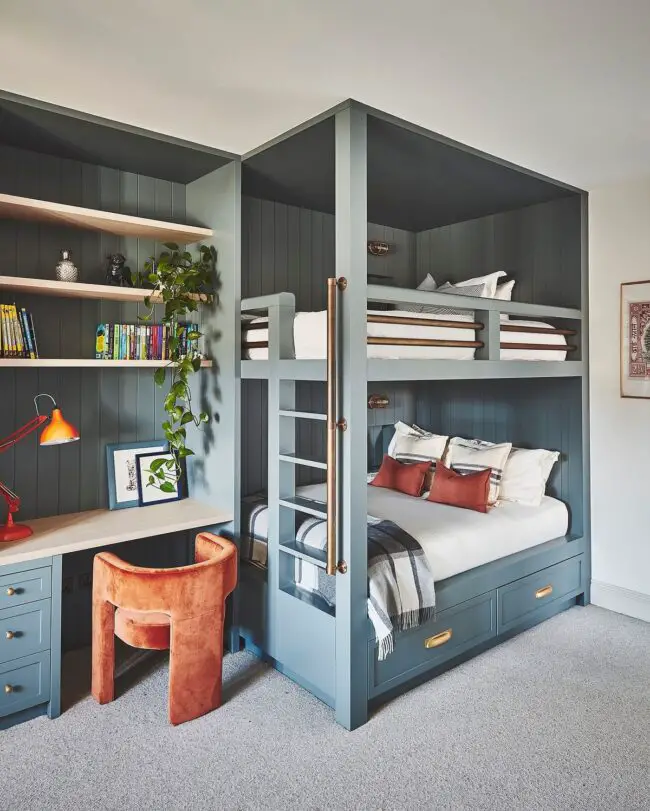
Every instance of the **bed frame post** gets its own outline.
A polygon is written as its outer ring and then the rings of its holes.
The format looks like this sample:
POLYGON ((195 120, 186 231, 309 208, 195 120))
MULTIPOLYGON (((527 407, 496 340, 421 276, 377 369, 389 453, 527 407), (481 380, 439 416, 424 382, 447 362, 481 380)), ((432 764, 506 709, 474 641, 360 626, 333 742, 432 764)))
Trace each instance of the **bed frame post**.
POLYGON ((336 574, 336 680, 335 713, 337 722, 350 730, 366 723, 368 710, 368 655, 367 574, 367 369, 366 346, 367 327, 364 315, 367 309, 367 176, 366 112, 352 104, 335 115, 336 173, 336 276, 347 278, 348 284, 340 299, 340 389, 342 393, 341 417, 347 421, 347 430, 342 433, 339 557, 346 565, 346 572, 336 574))
POLYGON ((477 340, 483 341, 483 346, 476 349, 475 356, 476 360, 483 360, 500 361, 500 343, 501 339, 500 330, 500 313, 497 311, 479 310, 474 313, 474 320, 483 324, 483 329, 476 332, 477 340))

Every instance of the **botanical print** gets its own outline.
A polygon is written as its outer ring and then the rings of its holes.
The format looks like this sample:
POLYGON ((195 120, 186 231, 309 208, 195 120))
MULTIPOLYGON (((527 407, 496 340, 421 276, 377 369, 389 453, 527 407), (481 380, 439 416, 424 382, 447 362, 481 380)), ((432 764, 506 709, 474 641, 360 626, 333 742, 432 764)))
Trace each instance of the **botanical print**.
POLYGON ((627 363, 627 376, 636 379, 650 379, 650 301, 628 302, 628 340, 627 363))
POLYGON ((115 479, 115 499, 118 504, 132 501, 137 498, 137 478, 136 455, 143 453, 149 453, 160 452, 162 449, 160 444, 145 448, 134 448, 114 451, 115 479))

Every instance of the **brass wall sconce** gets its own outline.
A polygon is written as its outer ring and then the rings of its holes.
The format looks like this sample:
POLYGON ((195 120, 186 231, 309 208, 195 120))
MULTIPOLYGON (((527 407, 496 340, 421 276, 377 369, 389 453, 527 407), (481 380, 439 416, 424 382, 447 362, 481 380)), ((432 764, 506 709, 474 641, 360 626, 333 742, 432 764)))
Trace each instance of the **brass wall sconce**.
POLYGON ((390 248, 390 244, 388 242, 375 240, 370 240, 367 244, 368 251, 371 255, 376 256, 384 256, 389 253, 390 248))
POLYGON ((381 409, 386 408, 390 405, 390 401, 388 397, 384 395, 372 394, 368 399, 368 409, 381 409))

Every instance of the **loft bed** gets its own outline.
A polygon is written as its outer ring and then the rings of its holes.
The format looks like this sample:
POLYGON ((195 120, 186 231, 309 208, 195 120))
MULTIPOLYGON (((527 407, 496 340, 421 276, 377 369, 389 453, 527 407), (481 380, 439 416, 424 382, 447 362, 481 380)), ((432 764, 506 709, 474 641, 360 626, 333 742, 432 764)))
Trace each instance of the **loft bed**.
POLYGON ((243 164, 242 315, 241 580, 233 608, 234 638, 334 708, 336 720, 350 730, 364 723, 374 706, 568 607, 589 601, 589 557, 587 465, 586 271, 585 256, 586 196, 580 191, 518 169, 351 101, 245 157, 243 164), (388 452, 397 421, 415 424, 430 432, 557 451, 560 456, 538 507, 504 503, 484 515, 372 486, 366 479, 388 452), (434 572, 436 612, 409 630, 396 630, 391 655, 379 655, 381 645, 369 612, 368 515, 393 522, 415 539, 434 572), (499 268, 499 261, 516 277, 518 301, 414 289, 427 272, 452 283, 499 268), (383 260, 366 252, 369 238, 396 246, 383 260), (368 410, 369 394, 386 394, 387 408, 368 410), (306 519, 323 531, 308 542, 306 519), (369 284, 381 275, 388 284, 369 284))

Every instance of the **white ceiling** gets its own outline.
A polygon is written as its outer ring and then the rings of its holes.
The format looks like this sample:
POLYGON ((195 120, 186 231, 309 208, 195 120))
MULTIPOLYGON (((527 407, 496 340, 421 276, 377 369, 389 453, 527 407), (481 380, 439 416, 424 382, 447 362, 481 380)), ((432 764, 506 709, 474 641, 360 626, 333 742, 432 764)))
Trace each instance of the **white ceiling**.
POLYGON ((502 157, 584 188, 650 173, 650 0, 320 0, 103 0, 0 0, 0 88, 241 153, 350 96, 502 157))

